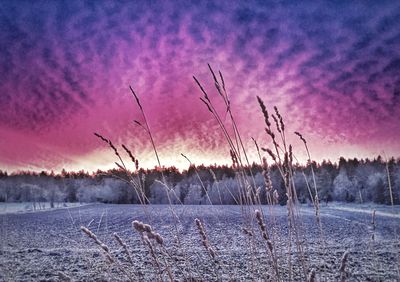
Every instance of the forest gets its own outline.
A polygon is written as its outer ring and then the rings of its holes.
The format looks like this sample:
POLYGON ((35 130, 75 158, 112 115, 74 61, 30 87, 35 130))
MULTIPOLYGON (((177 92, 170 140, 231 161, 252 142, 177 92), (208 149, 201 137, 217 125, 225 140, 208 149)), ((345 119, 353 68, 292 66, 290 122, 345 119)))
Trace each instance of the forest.
MULTIPOLYGON (((94 202, 124 204, 138 204, 140 200, 135 190, 129 182, 131 178, 138 179, 144 192, 147 204, 166 204, 170 201, 174 204, 194 204, 199 205, 212 204, 237 205, 240 197, 240 187, 237 177, 237 171, 231 166, 192 166, 181 172, 173 167, 158 169, 140 169, 127 175, 124 171, 117 169, 89 173, 84 171, 70 172, 63 170, 59 174, 43 171, 39 173, 22 171, 10 174, 0 170, 0 202, 48 202, 52 204, 56 202, 78 202, 85 203, 94 202)), ((313 162, 306 165, 293 165, 293 179, 298 199, 302 203, 311 203, 311 197, 315 197, 311 166, 313 169, 320 202, 338 201, 358 203, 371 202, 382 204, 400 204, 400 159, 392 159, 385 161, 379 156, 373 160, 365 159, 348 159, 340 158, 338 164, 327 161, 320 163, 313 162)), ((266 192, 262 166, 255 164, 245 169, 248 177, 254 179, 256 189, 262 204, 266 204, 266 192)), ((276 190, 277 203, 284 205, 287 201, 283 180, 277 167, 273 165, 268 168, 273 189, 276 190)))

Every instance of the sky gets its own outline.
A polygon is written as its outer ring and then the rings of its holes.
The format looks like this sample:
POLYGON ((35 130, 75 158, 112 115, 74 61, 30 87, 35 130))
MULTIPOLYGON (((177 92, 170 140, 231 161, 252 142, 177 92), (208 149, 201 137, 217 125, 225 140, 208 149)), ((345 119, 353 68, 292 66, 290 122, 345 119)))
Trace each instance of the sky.
POLYGON ((184 154, 197 164, 230 164, 229 147, 216 122, 199 99, 201 93, 192 79, 193 74, 202 82, 224 117, 224 108, 213 86, 207 63, 223 73, 237 123, 251 160, 256 160, 256 153, 250 137, 255 138, 262 147, 270 147, 271 143, 264 130, 263 117, 256 100, 256 94, 263 99, 270 112, 277 105, 286 123, 287 137, 300 161, 306 160, 306 154, 294 131, 300 131, 308 141, 312 158, 318 161, 325 159, 336 161, 341 157, 372 158, 381 155, 400 157, 400 2, 396 1, 18 1, 4 1, 0 5, 0 169, 11 171, 22 170, 94 170, 114 167, 115 155, 92 132, 97 132, 112 140, 117 146, 124 144, 130 148, 143 167, 153 168, 157 163, 147 135, 132 120, 144 121, 129 89, 130 84, 141 99, 163 165, 187 169, 188 163, 179 153, 184 154))

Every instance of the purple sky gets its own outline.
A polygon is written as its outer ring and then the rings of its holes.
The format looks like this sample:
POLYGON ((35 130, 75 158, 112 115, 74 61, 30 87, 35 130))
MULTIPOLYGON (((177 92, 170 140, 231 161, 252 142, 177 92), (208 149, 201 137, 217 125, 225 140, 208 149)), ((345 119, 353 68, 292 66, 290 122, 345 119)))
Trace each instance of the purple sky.
POLYGON ((181 151, 197 163, 229 163, 229 149, 216 123, 198 98, 201 94, 193 82, 192 75, 196 75, 204 84, 218 105, 219 99, 213 88, 206 63, 223 72, 239 126, 252 159, 256 156, 250 137, 255 137, 263 147, 271 145, 263 130, 264 124, 255 96, 262 97, 270 111, 276 104, 282 113, 288 128, 288 138, 300 160, 307 159, 302 147, 292 132, 301 131, 308 140, 312 155, 316 160, 329 159, 336 161, 339 156, 351 157, 400 156, 400 2, 392 1, 241 1, 209 1, 2 1, 0 10, 0 169, 12 170, 27 169, 82 169, 111 168, 116 158, 92 133, 99 132, 119 144, 126 143, 145 167, 153 167, 156 163, 147 137, 132 121, 141 117, 129 90, 129 83, 138 92, 148 116, 161 157, 162 164, 187 168, 187 161, 180 156, 181 151))

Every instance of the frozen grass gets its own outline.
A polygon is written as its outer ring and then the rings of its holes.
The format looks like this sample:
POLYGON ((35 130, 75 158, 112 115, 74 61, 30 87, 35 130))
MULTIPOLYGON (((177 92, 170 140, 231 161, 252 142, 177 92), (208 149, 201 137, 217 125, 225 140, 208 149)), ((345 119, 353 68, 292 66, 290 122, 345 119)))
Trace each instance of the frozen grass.
MULTIPOLYGON (((204 281, 229 280, 261 280, 274 277, 274 269, 269 266, 269 252, 264 246, 264 240, 258 229, 254 229, 255 252, 250 252, 248 248, 249 237, 241 231, 241 206, 177 206, 175 210, 180 219, 179 231, 181 235, 181 243, 187 251, 187 259, 178 244, 173 227, 174 219, 170 213, 168 205, 153 206, 146 213, 141 206, 127 205, 104 205, 100 204, 42 213, 33 213, 1 215, 0 220, 6 223, 2 227, 2 246, 0 258, 0 281, 57 280, 60 272, 70 277, 75 281, 91 280, 128 281, 127 275, 119 269, 122 265, 135 281, 160 280, 149 249, 144 244, 140 233, 132 228, 132 221, 136 220, 147 223, 162 236, 165 249, 152 240, 154 251, 161 265, 168 264, 175 279, 180 280, 192 278, 204 281), (110 264, 103 255, 104 251, 78 228, 82 225, 89 225, 89 229, 109 248, 112 258, 120 264, 110 264), (197 217, 203 222, 209 245, 215 250, 217 263, 212 259, 202 243, 198 228, 194 222, 197 217), (118 233, 126 245, 133 264, 133 267, 124 247, 115 240, 114 233, 118 233)), ((372 231, 370 214, 339 210, 321 205, 321 219, 325 231, 328 252, 325 254, 321 249, 315 224, 314 207, 301 206, 301 214, 304 226, 308 231, 305 237, 308 243, 306 251, 308 263, 311 269, 315 269, 316 282, 324 278, 328 281, 339 279, 341 262, 344 252, 349 251, 348 259, 344 270, 348 281, 396 281, 397 275, 395 260, 400 248, 394 232, 399 223, 399 219, 376 214, 375 242, 372 249, 370 237, 372 231)), ((278 265, 282 281, 288 281, 287 249, 285 245, 288 236, 287 223, 287 209, 283 206, 276 206, 274 211, 275 223, 275 243, 278 265)), ((292 281, 303 281, 301 265, 297 260, 297 254, 293 253, 292 281)), ((271 218, 267 207, 263 207, 266 227, 271 227, 271 218)), ((393 208, 385 206, 376 206, 382 213, 390 213, 393 208)), ((163 280, 169 280, 167 272, 164 272, 163 280)), ((400 213, 400 207, 395 206, 394 211, 400 213)), ((347 205, 357 210, 358 205, 347 205)))

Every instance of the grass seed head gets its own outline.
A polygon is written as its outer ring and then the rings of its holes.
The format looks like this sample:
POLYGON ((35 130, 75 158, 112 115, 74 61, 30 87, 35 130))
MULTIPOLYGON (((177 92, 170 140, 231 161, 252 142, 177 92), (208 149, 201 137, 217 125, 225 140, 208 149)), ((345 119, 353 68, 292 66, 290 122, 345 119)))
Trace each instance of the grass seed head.
POLYGON ((262 150, 268 153, 274 162, 275 160, 276 162, 276 157, 274 153, 273 153, 271 149, 267 148, 262 148, 262 150))
POLYGON ((132 162, 135 162, 135 158, 130 150, 123 144, 122 145, 123 148, 129 156, 131 158, 132 162))
POLYGON ((265 124, 266 124, 268 128, 269 126, 270 128, 271 124, 269 120, 269 116, 268 111, 267 111, 263 101, 262 100, 258 95, 257 98, 257 99, 260 106, 262 112, 264 116, 265 124))
POLYGON ((305 139, 302 135, 301 133, 300 135, 300 133, 296 131, 295 133, 294 131, 295 135, 299 136, 299 137, 302 141, 305 145, 307 143, 305 139))
POLYGON ((280 125, 277 117, 273 114, 272 113, 272 117, 275 123, 277 131, 280 133, 282 133, 281 128, 280 130, 280 125))

